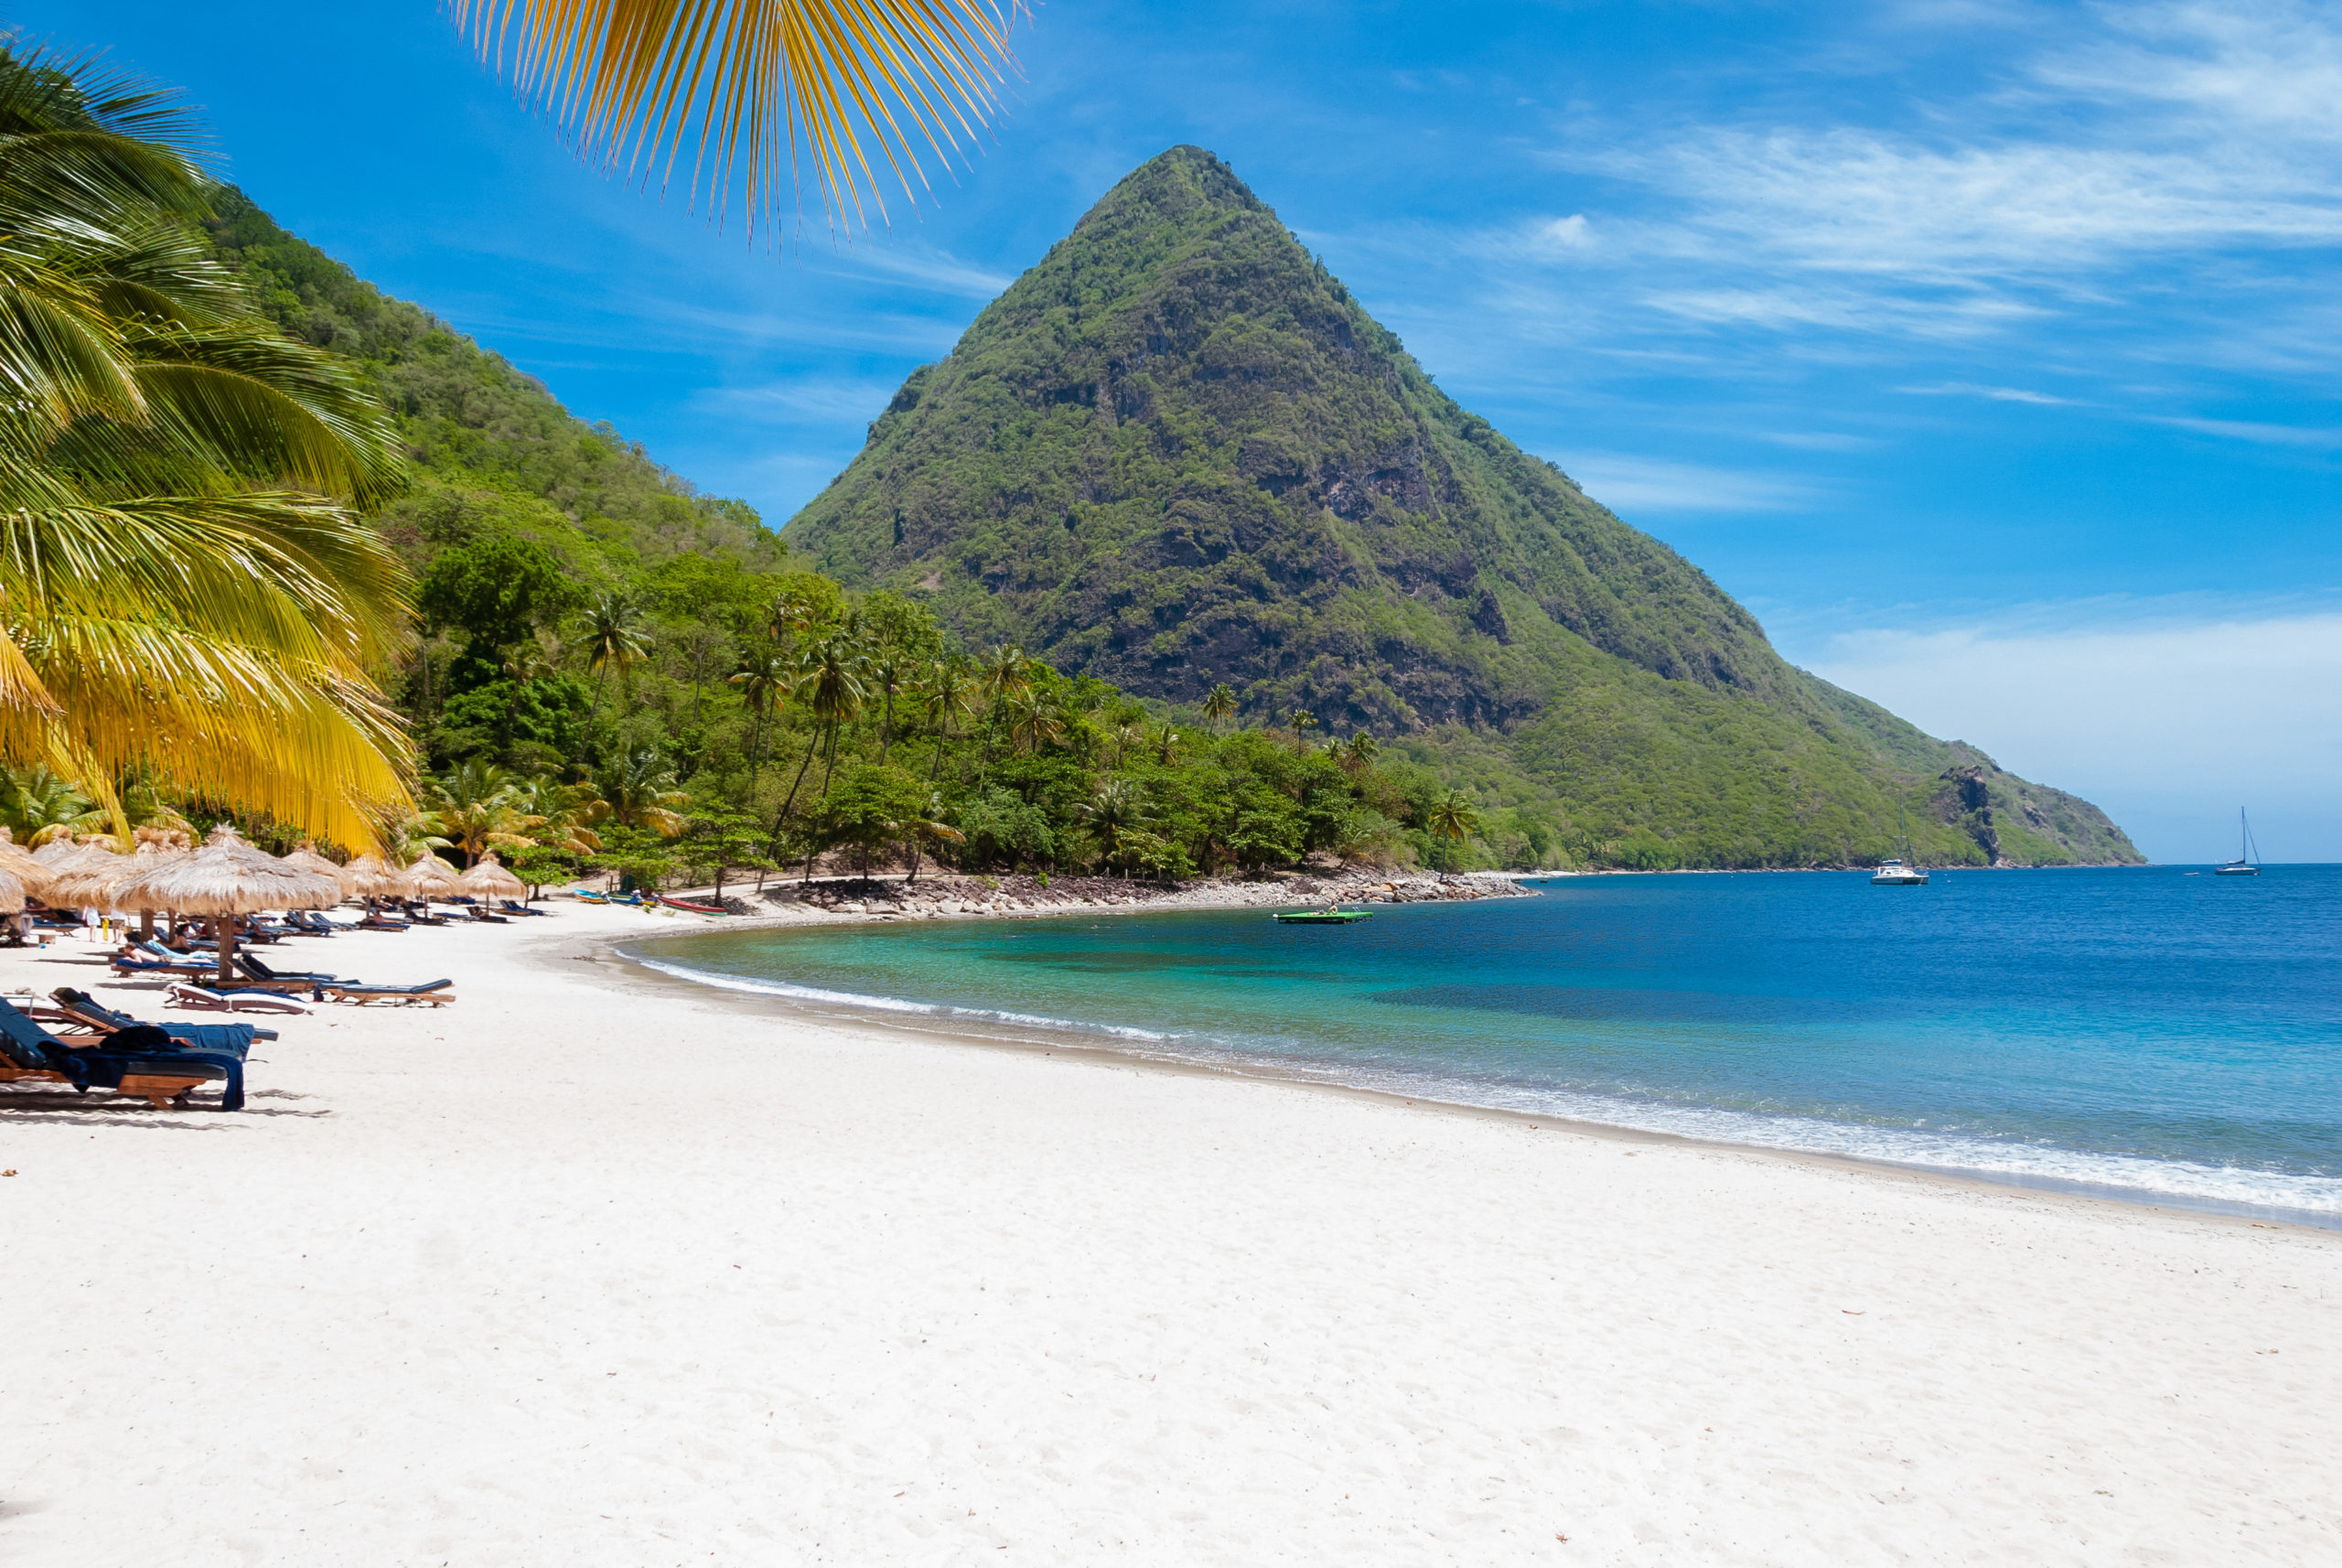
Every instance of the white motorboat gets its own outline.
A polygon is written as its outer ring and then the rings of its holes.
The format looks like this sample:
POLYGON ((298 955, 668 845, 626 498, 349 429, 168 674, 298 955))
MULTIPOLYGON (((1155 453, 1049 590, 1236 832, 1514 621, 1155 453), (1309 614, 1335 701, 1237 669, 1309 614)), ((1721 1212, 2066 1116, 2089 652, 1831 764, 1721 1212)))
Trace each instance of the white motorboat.
POLYGON ((1898 806, 1898 820, 1903 853, 1902 857, 1891 857, 1880 862, 1870 880, 1873 885, 1894 886, 1928 886, 1929 879, 1928 873, 1907 863, 1911 853, 1907 829, 1907 813, 1898 806))

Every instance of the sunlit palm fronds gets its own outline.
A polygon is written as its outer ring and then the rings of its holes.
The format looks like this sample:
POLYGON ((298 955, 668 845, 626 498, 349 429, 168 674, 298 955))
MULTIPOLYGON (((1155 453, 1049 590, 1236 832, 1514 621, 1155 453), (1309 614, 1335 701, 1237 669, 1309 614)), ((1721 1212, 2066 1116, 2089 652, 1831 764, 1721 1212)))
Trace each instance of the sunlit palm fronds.
POLYGON ((119 818, 118 779, 197 794, 350 844, 366 844, 407 805, 405 735, 371 677, 409 638, 404 572, 393 554, 349 510, 394 488, 402 461, 390 415, 346 370, 257 317, 190 225, 209 188, 169 99, 83 62, 0 49, 0 756, 68 776, 119 818))
POLYGON ((736 184, 745 193, 748 231, 779 224, 799 185, 801 150, 829 219, 867 225, 870 204, 883 221, 886 209, 874 155, 914 204, 927 182, 919 145, 944 165, 966 151, 997 108, 1004 70, 1015 65, 1007 40, 1022 0, 449 0, 457 23, 589 156, 611 170, 667 184, 688 145, 691 196, 721 219, 736 184))

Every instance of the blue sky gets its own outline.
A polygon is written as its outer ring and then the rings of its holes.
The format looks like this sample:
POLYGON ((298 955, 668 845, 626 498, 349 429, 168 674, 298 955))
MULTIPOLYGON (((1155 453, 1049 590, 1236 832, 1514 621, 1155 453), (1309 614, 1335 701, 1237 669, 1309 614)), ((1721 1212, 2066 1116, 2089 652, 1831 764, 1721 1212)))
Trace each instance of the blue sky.
POLYGON ((1023 75, 986 153, 886 227, 838 242, 817 219, 779 252, 582 167, 481 69, 430 0, 289 13, 281 6, 17 4, 12 22, 185 88, 214 129, 230 174, 276 216, 392 292, 426 304, 709 489, 744 496, 778 524, 843 467, 887 395, 1132 166, 1180 141, 1221 153, 1456 397, 1696 562, 1758 613, 1785 654, 2023 772, 2099 800, 2159 859, 2223 854, 2242 802, 2272 859, 2342 860, 2342 12, 2285 4, 2042 5, 1968 0, 1820 6, 1572 3, 1456 5, 1055 0, 1017 39, 1023 75))

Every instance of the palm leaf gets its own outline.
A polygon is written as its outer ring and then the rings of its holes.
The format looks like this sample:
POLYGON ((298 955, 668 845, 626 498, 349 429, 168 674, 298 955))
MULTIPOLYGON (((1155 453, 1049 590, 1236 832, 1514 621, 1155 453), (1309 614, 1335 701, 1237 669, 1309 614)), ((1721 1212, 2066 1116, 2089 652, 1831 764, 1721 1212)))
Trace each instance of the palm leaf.
POLYGON ((871 148, 913 203, 928 183, 917 144, 948 166, 995 111, 1003 69, 1015 65, 1006 41, 1022 0, 452 0, 457 23, 591 159, 666 185, 688 142, 692 145, 691 199, 722 218, 736 182, 746 190, 747 229, 779 223, 784 196, 799 187, 800 148, 833 225, 848 214, 866 226, 865 195, 883 220, 886 209, 871 148))

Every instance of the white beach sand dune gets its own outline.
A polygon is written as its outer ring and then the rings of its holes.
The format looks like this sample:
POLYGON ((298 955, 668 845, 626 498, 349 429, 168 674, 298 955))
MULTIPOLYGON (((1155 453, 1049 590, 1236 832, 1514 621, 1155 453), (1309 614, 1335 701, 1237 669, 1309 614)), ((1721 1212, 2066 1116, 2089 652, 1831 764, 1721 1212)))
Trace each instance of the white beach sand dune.
MULTIPOLYGON (((0 1101, 6 1444, 0 1445, 0 1561, 35 1565, 900 1563, 2309 1563, 2342 1562, 2342 1237, 1530 1124, 1329 1090, 919 1038, 690 987, 582 954, 595 932, 676 927, 633 912, 563 907, 559 920, 299 943, 286 961, 376 979, 457 978, 463 1000, 443 1013, 323 1008, 256 1052, 248 1112, 161 1112, 22 1096, 0 1101)), ((72 942, 64 953, 0 955, 0 984, 88 984, 97 974, 72 942)), ((99 993, 151 1015, 159 993, 126 984, 99 993)))

